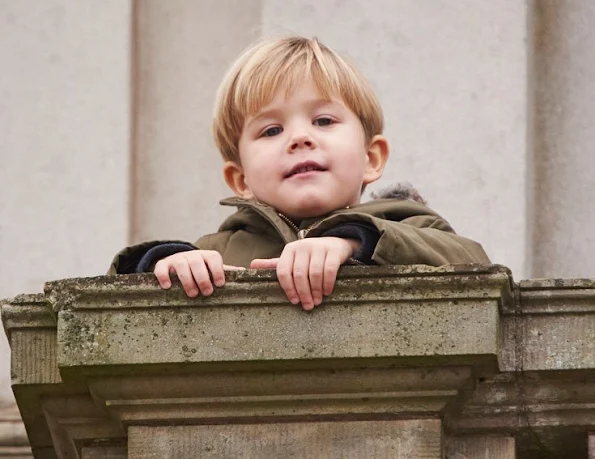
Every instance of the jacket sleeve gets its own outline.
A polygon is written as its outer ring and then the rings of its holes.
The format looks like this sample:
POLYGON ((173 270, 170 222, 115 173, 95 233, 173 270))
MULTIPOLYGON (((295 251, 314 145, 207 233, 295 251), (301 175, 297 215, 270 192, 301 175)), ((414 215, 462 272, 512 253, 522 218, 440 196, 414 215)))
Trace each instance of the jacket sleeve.
POLYGON ((119 274, 127 274, 147 272, 152 272, 155 263, 161 259, 173 254, 184 251, 195 250, 196 246, 187 242, 181 241, 151 241, 128 247, 116 254, 107 273, 108 275, 119 274))
POLYGON ((376 229, 379 236, 370 258, 373 263, 384 265, 392 264, 397 265, 420 264, 435 266, 441 266, 447 264, 490 264, 489 258, 479 243, 456 234, 450 225, 443 219, 435 214, 409 216, 398 221, 381 218, 362 213, 341 214, 330 218, 311 236, 334 234, 332 228, 338 228, 346 224, 356 222, 376 229))
POLYGON ((368 264, 377 264, 371 259, 377 245, 380 235, 378 230, 371 225, 357 222, 351 223, 343 223, 331 228, 322 234, 321 237, 338 237, 346 239, 352 239, 360 241, 360 248, 357 252, 353 254, 352 258, 361 263, 368 264))
POLYGON ((388 221, 374 218, 380 232, 380 236, 372 257, 377 264, 423 264, 433 266, 439 266, 447 264, 468 264, 472 263, 487 264, 491 263, 487 255, 480 244, 467 238, 457 235, 446 221, 438 217, 434 218, 416 216, 397 222, 388 221))

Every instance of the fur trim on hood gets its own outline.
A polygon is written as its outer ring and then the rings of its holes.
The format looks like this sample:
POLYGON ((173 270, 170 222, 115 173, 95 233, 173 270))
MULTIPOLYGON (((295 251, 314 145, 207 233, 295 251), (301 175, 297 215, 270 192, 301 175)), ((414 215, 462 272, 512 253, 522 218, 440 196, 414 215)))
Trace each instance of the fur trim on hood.
POLYGON ((379 199, 390 199, 411 200, 427 206, 427 202, 409 182, 400 182, 394 185, 386 187, 378 191, 372 191, 370 195, 374 200, 379 199))

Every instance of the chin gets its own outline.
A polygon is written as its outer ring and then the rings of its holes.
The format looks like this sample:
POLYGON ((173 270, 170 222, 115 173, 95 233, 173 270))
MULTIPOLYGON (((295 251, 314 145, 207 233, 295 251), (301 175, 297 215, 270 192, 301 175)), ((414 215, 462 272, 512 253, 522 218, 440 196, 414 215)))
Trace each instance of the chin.
POLYGON ((301 220, 311 218, 320 217, 325 215, 336 209, 330 208, 327 204, 326 206, 320 205, 314 205, 311 201, 307 205, 299 206, 296 208, 291 209, 288 213, 290 218, 301 220))

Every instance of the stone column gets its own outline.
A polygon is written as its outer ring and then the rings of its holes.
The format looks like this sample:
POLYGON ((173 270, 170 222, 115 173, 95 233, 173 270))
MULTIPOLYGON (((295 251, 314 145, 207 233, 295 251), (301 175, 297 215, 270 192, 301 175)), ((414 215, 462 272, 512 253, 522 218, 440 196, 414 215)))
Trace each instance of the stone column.
POLYGON ((595 178, 595 131, 593 127, 595 120, 595 49, 592 45, 595 38, 595 3, 589 0, 535 1, 536 15, 535 42, 535 67, 534 71, 536 88, 534 107, 536 120, 535 145, 535 177, 534 242, 533 276, 538 277, 583 277, 595 274, 595 257, 592 252, 595 245, 595 178))
POLYGON ((213 142, 211 132, 212 110, 216 90, 227 68, 236 56, 259 36, 260 0, 205 1, 185 0, 144 0, 135 2, 135 66, 133 190, 132 241, 139 241, 158 238, 177 238, 193 241, 203 234, 214 231, 230 211, 218 205, 219 200, 231 194, 223 179, 221 157, 213 142))

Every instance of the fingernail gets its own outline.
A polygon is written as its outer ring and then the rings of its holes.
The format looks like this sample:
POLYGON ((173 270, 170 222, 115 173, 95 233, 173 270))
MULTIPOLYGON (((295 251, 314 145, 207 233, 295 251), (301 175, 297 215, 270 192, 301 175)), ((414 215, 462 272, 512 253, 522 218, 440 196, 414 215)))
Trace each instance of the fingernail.
POLYGON ((321 298, 314 298, 314 306, 316 306, 320 305, 322 301, 321 298))
POLYGON ((215 280, 215 282, 214 282, 217 287, 220 287, 224 285, 225 284, 225 280, 223 279, 217 279, 219 280, 215 280))
POLYGON ((203 295, 208 296, 212 294, 213 293, 213 289, 212 288, 208 288, 203 291, 203 295))
POLYGON ((171 282, 164 282, 162 286, 165 289, 169 289, 171 286, 171 282))
POLYGON ((299 299, 297 298, 292 298, 291 297, 290 302, 295 305, 299 303, 299 299))

